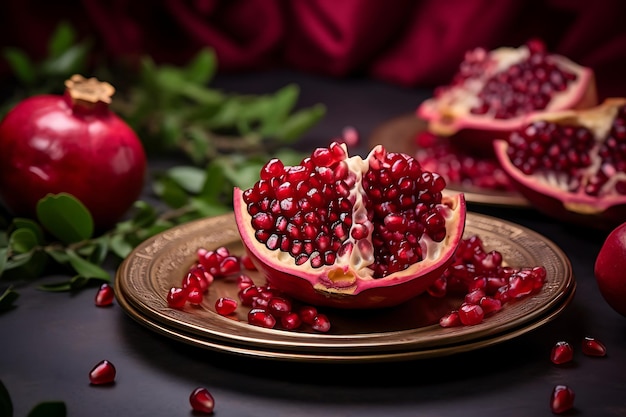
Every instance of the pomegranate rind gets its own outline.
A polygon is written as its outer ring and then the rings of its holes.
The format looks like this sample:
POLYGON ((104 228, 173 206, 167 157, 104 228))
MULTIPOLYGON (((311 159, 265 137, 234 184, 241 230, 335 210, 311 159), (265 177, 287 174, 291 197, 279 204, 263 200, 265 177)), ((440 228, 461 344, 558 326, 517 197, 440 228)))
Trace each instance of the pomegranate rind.
POLYGON ((306 268, 281 261, 254 238, 255 231, 251 225, 251 218, 243 201, 242 190, 235 187, 233 197, 236 223, 244 245, 248 254, 269 284, 296 299, 313 305, 347 309, 370 309, 396 306, 426 291, 431 284, 435 281, 452 262, 454 253, 463 236, 466 216, 466 205, 463 193, 443 197, 442 202, 450 208, 446 223, 446 238, 432 249, 437 251, 436 256, 427 258, 403 270, 381 278, 361 275, 345 266, 343 270, 335 266, 326 266, 318 269, 306 268))
POLYGON ((611 231, 605 240, 596 258, 594 265, 594 273, 597 285, 602 296, 610 307, 626 318, 626 277, 624 274, 626 255, 626 223, 622 223, 611 231))
MULTIPOLYGON (((513 164, 507 154, 508 144, 505 139, 498 139, 493 142, 494 152, 499 163, 517 190, 538 210, 550 216, 563 221, 604 229, 615 227, 626 219, 626 196, 617 194, 611 195, 591 196, 581 191, 576 193, 569 192, 553 184, 541 180, 541 176, 526 175, 513 164)), ((597 135, 602 136, 606 134, 608 122, 614 118, 618 107, 626 105, 626 99, 620 98, 611 98, 605 100, 602 104, 588 109, 578 110, 568 110, 530 115, 523 125, 538 120, 542 120, 569 125, 579 125, 587 127, 597 135)), ((617 173, 614 180, 621 179, 626 180, 626 173, 617 173)))
MULTIPOLYGON (((577 75, 577 79, 570 84, 567 90, 555 94, 544 110, 507 119, 496 119, 489 115, 479 115, 471 113, 473 92, 464 88, 454 86, 440 96, 427 99, 420 104, 416 111, 416 115, 427 122, 427 130, 439 136, 449 137, 457 143, 467 147, 487 152, 492 152, 492 141, 520 127, 528 116, 533 114, 571 109, 584 109, 598 105, 598 98, 595 75, 592 69, 578 64, 563 55, 549 55, 558 66, 577 75), (465 100, 458 99, 463 94, 470 97, 465 100)), ((508 66, 525 57, 529 51, 525 45, 518 48, 502 47, 488 52, 493 58, 504 62, 508 66)), ((502 70, 501 65, 485 71, 485 80, 502 70)))

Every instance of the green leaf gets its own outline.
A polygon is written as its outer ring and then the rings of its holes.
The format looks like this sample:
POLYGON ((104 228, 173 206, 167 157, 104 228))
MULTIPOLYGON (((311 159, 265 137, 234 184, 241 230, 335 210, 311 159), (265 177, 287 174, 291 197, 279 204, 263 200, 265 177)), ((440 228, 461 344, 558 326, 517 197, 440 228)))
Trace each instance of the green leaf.
POLYGON ((260 132, 263 137, 268 137, 272 136, 274 132, 278 131, 281 126, 289 116, 297 101, 299 93, 299 88, 295 85, 292 84, 285 87, 276 92, 269 102, 268 109, 263 116, 260 132))
POLYGON ((6 267, 8 259, 8 255, 9 251, 7 247, 0 247, 0 277, 1 277, 6 267))
POLYGON ((9 392, 0 379, 0 416, 7 417, 13 417, 13 407, 9 392))
POLYGON ((67 411, 65 403, 60 401, 49 401, 37 404, 30 412, 27 417, 66 417, 67 411))
POLYGON ((132 225, 139 227, 146 227, 153 224, 157 218, 157 213, 155 209, 147 203, 143 201, 139 200, 134 203, 135 212, 132 219, 132 225))
POLYGON ((204 170, 190 166, 180 166, 178 167, 173 167, 167 171, 166 175, 174 181, 186 191, 190 193, 196 194, 201 191, 206 179, 206 174, 204 170))
POLYGON ((110 280, 98 278, 90 278, 78 275, 76 275, 70 279, 49 284, 40 285, 38 288, 43 291, 52 292, 65 292, 78 290, 82 288, 95 281, 100 282, 110 282, 110 280))
POLYGON ((57 76, 68 77, 76 73, 81 73, 85 71, 86 61, 91 46, 86 43, 75 45, 63 51, 60 55, 48 58, 41 65, 42 73, 46 76, 57 76))
POLYGON ((3 50, 3 56, 8 63, 18 80, 25 85, 32 86, 35 82, 37 76, 36 73, 36 67, 25 52, 15 48, 7 48, 3 50))
POLYGON ((72 289, 71 280, 67 280, 51 284, 44 284, 39 286, 38 289, 49 292, 64 292, 71 291, 72 289))
POLYGON ((211 48, 203 48, 187 65, 184 72, 188 80, 199 85, 206 84, 213 78, 217 69, 217 61, 215 53, 211 48))
POLYGON ((93 235, 94 225, 92 217, 89 211, 81 202, 71 195, 66 193, 61 193, 56 195, 50 194, 38 201, 37 208, 37 216, 42 225, 46 229, 53 235, 64 243, 69 244, 78 242, 88 239, 93 235))
POLYGON ((57 26, 50 39, 48 45, 48 55, 51 57, 58 57, 62 55, 66 50, 70 49, 76 38, 75 32, 72 26, 66 22, 60 22, 57 26))
POLYGON ((326 112, 326 106, 319 104, 309 108, 300 110, 294 114, 288 119, 285 122, 275 134, 275 138, 280 140, 284 143, 292 143, 303 135, 307 131, 320 121, 324 116, 326 112))
POLYGON ((69 249, 67 252, 70 264, 78 274, 79 276, 87 278, 94 278, 101 279, 107 281, 111 280, 110 274, 99 266, 81 257, 75 252, 69 249))
POLYGON ((200 217, 211 217, 227 213, 227 212, 231 211, 231 208, 219 203, 212 201, 207 201, 201 198, 192 198, 191 203, 192 207, 198 212, 200 217))
POLYGON ((10 248, 16 253, 27 253, 31 251, 38 246, 38 242, 36 234, 30 229, 26 228, 21 228, 15 230, 10 236, 10 248))
POLYGON ((46 252, 53 260, 59 264, 65 264, 69 262, 69 256, 68 256, 66 251, 64 250, 52 249, 46 249, 46 252))
POLYGON ((225 178, 223 170, 221 166, 213 161, 207 164, 204 176, 205 180, 201 190, 198 193, 200 197, 206 201, 217 201, 225 185, 225 178))
POLYGON ((44 233, 40 225, 36 222, 30 219, 26 218, 21 218, 17 217, 12 220, 12 227, 15 229, 28 229, 32 231, 36 237, 38 244, 44 244, 44 233))
POLYGON ((157 194, 169 207, 176 208, 180 208, 187 204, 189 196, 175 181, 168 177, 164 177, 155 181, 154 189, 157 194))
MULTIPOLYGON (((0 311, 6 311, 15 307, 14 302, 19 298, 19 294, 10 287, 6 289, 5 288, 4 292, 0 293, 0 311)), ((0 399, 0 411, 2 410, 1 397, 0 399)))
POLYGON ((130 243, 121 235, 116 235, 111 238, 110 243, 110 249, 118 256, 123 259, 127 257, 131 253, 134 248, 134 246, 130 243))

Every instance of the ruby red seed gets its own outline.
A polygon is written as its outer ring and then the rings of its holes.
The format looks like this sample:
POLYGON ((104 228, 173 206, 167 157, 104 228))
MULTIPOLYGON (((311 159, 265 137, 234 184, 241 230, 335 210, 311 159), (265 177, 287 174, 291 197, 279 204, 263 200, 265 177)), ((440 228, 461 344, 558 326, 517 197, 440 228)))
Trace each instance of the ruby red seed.
POLYGON ((110 361, 106 360, 102 360, 97 364, 93 367, 89 374, 89 380, 92 385, 99 385, 110 384, 114 382, 116 375, 116 368, 110 361))
POLYGON ((169 291, 167 295, 167 302, 169 307, 177 309, 182 309, 185 305, 187 301, 189 292, 186 288, 172 287, 169 291))
POLYGON ((100 287, 96 294, 95 301, 95 305, 99 307, 104 307, 112 305, 115 297, 113 287, 107 283, 103 283, 100 287))
POLYGON ((223 316, 227 316, 235 312, 238 306, 238 304, 236 300, 226 297, 220 297, 215 303, 215 308, 217 313, 223 316))
POLYGON ((565 385, 556 385, 553 389, 552 394, 550 400, 550 407, 551 411, 555 414, 561 414, 566 412, 573 408, 574 403, 575 395, 574 391, 569 387, 565 385))
POLYGON ((206 388, 202 387, 198 387, 190 394, 189 401, 192 408, 195 412, 205 414, 213 414, 214 412, 215 403, 214 399, 212 395, 206 388))
POLYGON ((558 365, 570 362, 573 360, 574 351, 572 346, 568 342, 564 341, 559 341, 552 347, 550 358, 551 362, 558 365))
POLYGON ((589 356, 598 357, 602 357, 606 356, 607 352, 605 345, 600 341, 592 337, 587 336, 583 339, 582 346, 582 351, 585 355, 589 356))

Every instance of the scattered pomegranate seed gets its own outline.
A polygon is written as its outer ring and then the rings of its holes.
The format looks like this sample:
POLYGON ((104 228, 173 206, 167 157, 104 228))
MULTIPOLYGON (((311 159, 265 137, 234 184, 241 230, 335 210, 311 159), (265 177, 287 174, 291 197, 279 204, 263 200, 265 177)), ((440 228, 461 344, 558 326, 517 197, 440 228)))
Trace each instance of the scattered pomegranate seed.
POLYGON ((103 307, 112 305, 114 300, 114 290, 112 286, 107 283, 103 283, 100 287, 96 295, 95 300, 95 305, 99 307, 103 307))
POLYGON ((586 356, 602 357, 606 356, 607 351, 605 345, 600 341, 592 337, 584 337, 582 345, 582 351, 586 356))
POLYGON ((454 256, 453 262, 433 284, 428 290, 428 294, 434 297, 443 297, 450 293, 464 294, 464 300, 463 305, 440 318, 440 326, 445 327, 452 327, 460 324, 467 325, 473 325, 481 323, 485 317, 500 311, 507 302, 524 298, 539 291, 543 287, 546 277, 546 270, 543 266, 514 268, 503 265, 503 258, 500 252, 493 250, 488 252, 484 249, 482 241, 479 236, 473 235, 461 241, 454 256))
POLYGON ((187 296, 187 301, 192 304, 197 305, 202 303, 203 298, 203 294, 201 289, 197 287, 193 287, 189 289, 187 296))
POLYGON ((192 408, 195 412, 206 414, 213 414, 215 404, 214 399, 210 392, 206 388, 202 387, 198 387, 190 394, 189 401, 192 408))
POLYGON ((242 290, 246 288, 254 285, 252 278, 247 275, 243 274, 242 274, 237 277, 237 285, 239 290, 242 290))
POLYGON ((238 305, 237 301, 227 297, 220 297, 215 304, 215 308, 217 313, 223 316, 226 316, 234 313, 238 305))
POLYGON ((568 342, 564 341, 558 341, 552 349, 550 357, 551 361, 555 364, 563 364, 572 361, 574 352, 572 346, 568 342))
POLYGON ((324 333, 329 331, 331 326, 331 325, 330 321, 326 315, 320 313, 315 316, 311 325, 313 329, 319 332, 323 332, 324 333))
POLYGON ((312 306, 304 306, 299 309, 299 315, 302 321, 303 322, 307 324, 312 325, 314 321, 314 319, 318 314, 318 312, 316 308, 312 306))
POLYGON ((484 317, 484 313, 483 308, 476 304, 471 304, 465 303, 460 306, 458 311, 458 315, 460 320, 462 324, 467 325, 474 325, 478 324, 482 322, 484 317))
POLYGON ((252 308, 248 314, 248 323, 257 326, 268 328, 274 328, 276 324, 276 320, 271 314, 266 311, 262 309, 258 309, 252 308))
POLYGON ((573 408, 574 401, 575 395, 574 391, 569 387, 565 385, 556 385, 553 390, 550 402, 550 407, 552 412, 556 414, 561 414, 573 408))
POLYGON ((90 383, 94 385, 100 385, 113 383, 115 379, 116 375, 116 371, 115 367, 112 363, 107 360, 102 360, 90 371, 89 375, 90 383))
POLYGON ((268 302, 267 306, 271 314, 272 314, 276 317, 281 317, 291 312, 292 306, 291 301, 286 298, 282 297, 272 297, 268 302))
POLYGON ((169 307, 177 309, 182 309, 185 305, 187 301, 188 291, 187 289, 178 287, 172 287, 169 291, 167 295, 167 302, 169 307))
POLYGON ((302 323, 300 316, 294 312, 290 312, 280 317, 281 326, 287 330, 294 330, 300 327, 302 323))
POLYGON ((439 322, 440 326, 445 328, 450 327, 454 327, 459 326, 462 324, 459 317, 458 311, 452 311, 442 317, 439 322))
POLYGON ((246 255, 242 255, 240 260, 242 265, 246 270, 254 271, 258 270, 257 269, 252 260, 250 256, 246 255))

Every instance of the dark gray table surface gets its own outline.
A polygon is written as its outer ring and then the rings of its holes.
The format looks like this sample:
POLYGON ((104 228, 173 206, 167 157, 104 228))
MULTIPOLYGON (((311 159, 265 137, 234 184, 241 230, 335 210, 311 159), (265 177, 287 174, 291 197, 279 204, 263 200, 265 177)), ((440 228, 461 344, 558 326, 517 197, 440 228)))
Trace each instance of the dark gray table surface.
MULTIPOLYGON (((25 416, 36 403, 46 400, 64 400, 70 417, 125 416, 193 416, 188 403, 189 394, 197 386, 206 386, 214 396, 218 416, 550 416, 548 401, 554 384, 568 384, 576 393, 575 409, 566 415, 587 416, 626 416, 626 319, 612 310, 600 296, 593 274, 593 264, 605 234, 557 223, 530 208, 518 209, 472 205, 469 209, 527 226, 556 243, 570 259, 577 284, 576 296, 562 314, 548 324, 519 337, 486 348, 444 357, 385 363, 333 364, 313 364, 254 359, 201 349, 161 336, 135 322, 117 303, 111 308, 94 307, 95 288, 74 294, 41 292, 35 286, 55 278, 50 276, 21 289, 16 309, 0 315, 0 377, 10 392, 16 416, 25 416), (118 372, 114 386, 90 387, 87 375, 92 366, 103 358, 114 362, 118 372), (559 368, 549 362, 550 348, 558 339, 570 341, 576 349, 573 365, 559 368), (585 357, 580 351, 580 340, 589 334, 605 342, 609 354, 603 358, 585 357)), ((300 105, 307 106, 319 102, 326 103, 329 115, 298 144, 303 148, 311 148, 339 134, 346 124, 359 129, 364 142, 358 152, 365 152, 366 139, 378 125, 396 116, 410 113, 428 93, 423 90, 405 89, 363 79, 336 80, 288 72, 221 77, 216 84, 226 90, 255 93, 271 92, 293 81, 301 86, 300 105)), ((150 161, 153 168, 167 166, 169 160, 150 161)))

